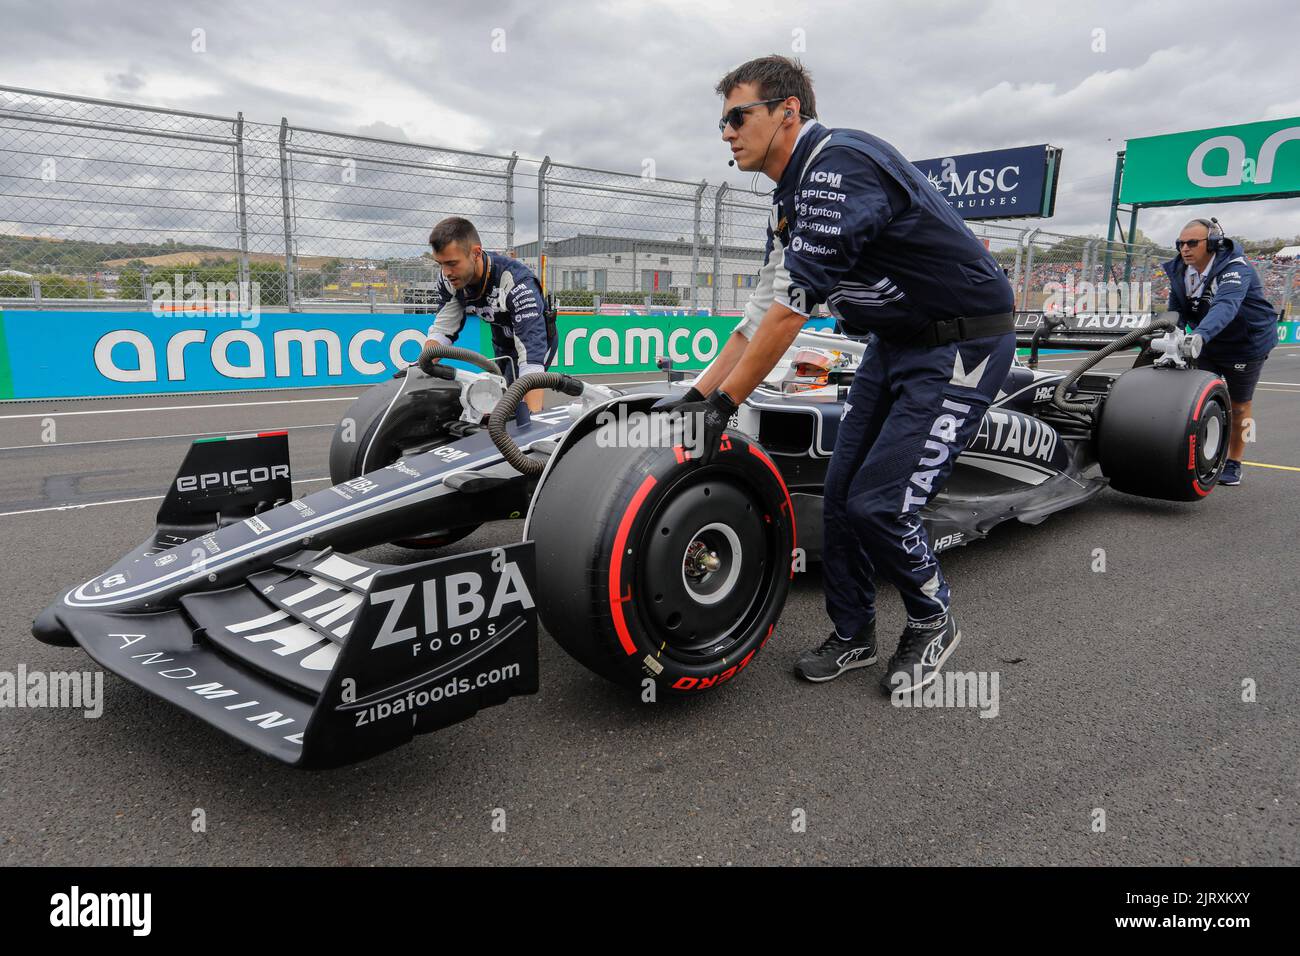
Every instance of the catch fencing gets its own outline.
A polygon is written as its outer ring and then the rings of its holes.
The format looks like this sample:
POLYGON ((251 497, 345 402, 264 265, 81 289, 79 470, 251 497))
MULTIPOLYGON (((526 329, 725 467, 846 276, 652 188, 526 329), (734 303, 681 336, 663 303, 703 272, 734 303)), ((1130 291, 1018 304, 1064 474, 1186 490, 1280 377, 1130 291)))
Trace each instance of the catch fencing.
MULTIPOLYGON (((279 124, 28 90, 0 86, 0 305, 45 308, 137 308, 151 305, 156 282, 177 289, 257 289, 261 307, 390 311, 420 300, 438 274, 426 241, 431 226, 444 216, 462 215, 476 223, 486 248, 510 252, 542 272, 546 286, 568 310, 650 307, 733 311, 743 308, 761 265, 769 206, 766 197, 731 185, 659 177, 651 160, 634 172, 603 170, 551 161, 469 151, 279 124)), ((1019 309, 1039 309, 1059 287, 1108 296, 1101 308, 1127 312, 1135 292, 1151 307, 1162 308, 1168 288, 1160 263, 1174 254, 1172 249, 1047 232, 1038 225, 975 223, 970 226, 1008 272, 1019 309)), ((1300 282, 1295 263, 1253 257, 1270 300, 1281 309, 1300 307, 1300 282)))

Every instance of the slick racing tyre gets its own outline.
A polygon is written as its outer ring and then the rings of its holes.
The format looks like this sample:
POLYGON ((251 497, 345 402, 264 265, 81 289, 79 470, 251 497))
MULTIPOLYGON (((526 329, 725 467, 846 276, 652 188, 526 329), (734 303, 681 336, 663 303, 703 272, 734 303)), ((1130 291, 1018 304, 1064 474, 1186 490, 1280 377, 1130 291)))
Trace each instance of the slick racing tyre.
POLYGON ((1098 457, 1102 470, 1114 489, 1130 494, 1173 501, 1196 501, 1210 494, 1227 459, 1230 424, 1230 399, 1223 379, 1206 371, 1144 367, 1127 371, 1117 378, 1105 399, 1098 430, 1098 457))
POLYGON ((593 431, 577 441, 550 470, 537 494, 528 530, 536 545, 538 614, 548 631, 566 651, 594 672, 617 683, 638 687, 648 677, 666 694, 692 695, 729 682, 748 666, 771 635, 788 593, 795 540, 793 511, 786 487, 770 457, 740 435, 727 434, 715 459, 705 466, 672 448, 626 449, 600 447, 593 431))
MULTIPOLYGON (((442 423, 456 420, 460 413, 459 387, 436 380, 413 378, 393 378, 368 388, 346 411, 335 430, 329 452, 330 479, 336 485, 387 466, 402 457, 405 449, 435 440, 442 431, 442 423)), ((444 547, 467 536, 478 528, 477 523, 455 528, 433 529, 427 534, 394 542, 405 547, 419 549, 444 547)))

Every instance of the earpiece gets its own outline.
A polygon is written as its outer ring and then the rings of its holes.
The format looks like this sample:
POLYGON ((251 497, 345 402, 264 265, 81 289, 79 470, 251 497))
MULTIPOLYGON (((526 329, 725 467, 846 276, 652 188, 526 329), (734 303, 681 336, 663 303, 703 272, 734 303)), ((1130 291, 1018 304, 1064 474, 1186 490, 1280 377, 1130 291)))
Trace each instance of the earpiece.
POLYGON ((789 109, 787 109, 783 112, 785 117, 789 117, 793 115, 793 111, 789 109))

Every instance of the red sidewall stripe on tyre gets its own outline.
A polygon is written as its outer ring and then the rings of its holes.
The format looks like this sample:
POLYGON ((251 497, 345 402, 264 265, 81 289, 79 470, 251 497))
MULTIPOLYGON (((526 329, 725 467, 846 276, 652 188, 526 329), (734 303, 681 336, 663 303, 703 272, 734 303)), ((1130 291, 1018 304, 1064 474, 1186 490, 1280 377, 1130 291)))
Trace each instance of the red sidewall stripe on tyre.
POLYGON ((623 604, 630 600, 630 592, 626 598, 621 595, 621 569, 632 524, 640 507, 657 482, 653 475, 648 475, 635 493, 620 520, 613 547, 614 559, 611 564, 609 579, 609 596, 612 620, 620 643, 627 655, 632 656, 638 651, 632 639, 624 617, 623 604))
MULTIPOLYGON (((1193 422, 1199 422, 1204 401, 1210 392, 1223 380, 1216 378, 1208 384, 1199 397, 1193 416, 1193 422)), ((1193 491, 1200 497, 1204 497, 1208 495, 1211 489, 1203 488, 1199 481, 1199 477, 1194 472, 1192 487, 1193 491)), ((1194 430, 1190 437, 1189 458, 1192 470, 1194 470, 1196 434, 1194 430)))
MULTIPOLYGON (((753 444, 748 444, 749 451, 763 462, 771 471, 775 477, 785 497, 786 507, 791 526, 792 557, 794 551, 797 547, 797 528, 792 503, 787 486, 777 468, 767 455, 753 444)), ((793 580, 793 562, 792 560, 790 576, 793 580)))

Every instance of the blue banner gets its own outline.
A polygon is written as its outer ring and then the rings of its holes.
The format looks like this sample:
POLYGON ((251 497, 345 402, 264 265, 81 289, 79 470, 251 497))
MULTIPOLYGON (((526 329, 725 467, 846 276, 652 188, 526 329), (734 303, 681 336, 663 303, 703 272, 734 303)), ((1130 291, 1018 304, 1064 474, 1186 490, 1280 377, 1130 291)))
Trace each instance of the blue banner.
POLYGON ((914 161, 914 165, 924 173, 933 187, 943 194, 964 219, 972 220, 1051 215, 1050 201, 1055 189, 1047 189, 1049 164, 1055 179, 1057 165, 1051 161, 1053 148, 1046 144, 914 161))
MULTIPOLYGON (((73 398, 371 384, 418 359, 432 316, 376 313, 264 313, 254 319, 196 314, 157 315, 135 311, 0 311, 0 399, 73 398)), ((704 315, 652 315, 621 317, 561 314, 561 341, 553 371, 608 374, 653 370, 660 354, 671 354, 682 369, 701 368, 712 359, 739 318, 711 319, 704 315)), ((492 352, 490 326, 469 315, 456 345, 488 355, 492 352)), ((831 319, 810 320, 808 328, 831 328, 831 319)))
MULTIPOLYGON (((430 316, 374 313, 263 313, 256 319, 202 315, 155 315, 149 312, 85 311, 5 311, 0 319, 10 375, 0 398, 39 398, 128 395, 364 384, 378 381, 417 359, 427 333, 430 316)), ((480 341, 479 319, 470 316, 458 343, 476 350, 480 341)))

